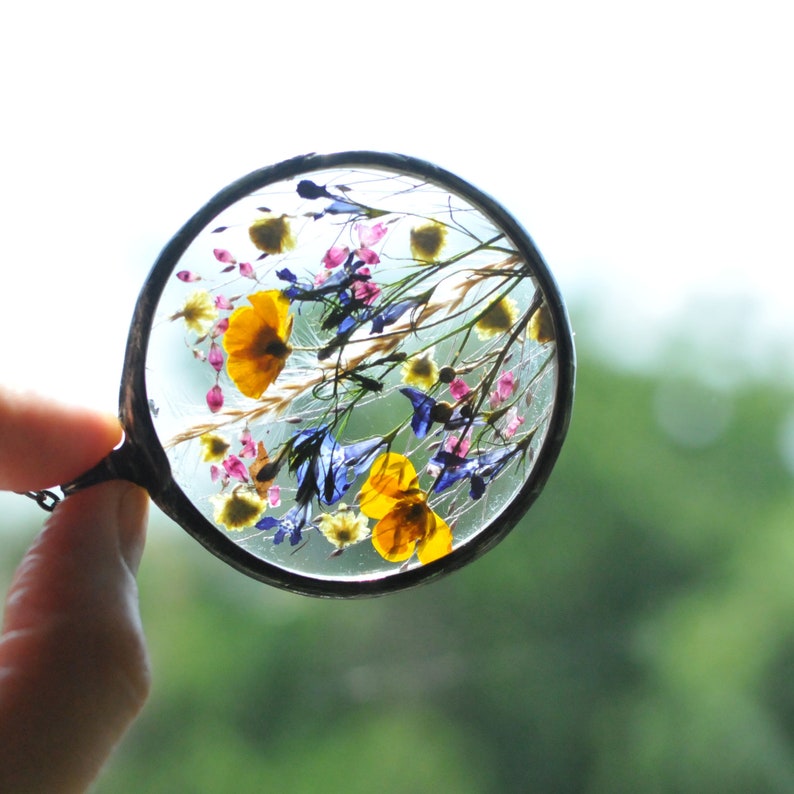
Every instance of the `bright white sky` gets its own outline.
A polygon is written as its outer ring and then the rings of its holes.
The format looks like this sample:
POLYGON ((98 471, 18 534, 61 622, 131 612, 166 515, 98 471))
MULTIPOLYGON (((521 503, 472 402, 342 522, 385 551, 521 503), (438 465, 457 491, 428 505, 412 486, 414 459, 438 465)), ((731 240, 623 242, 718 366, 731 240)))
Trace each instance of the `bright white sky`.
POLYGON ((526 3, 498 0, 470 6, 456 2, 238 2, 211 4, 144 0, 133 4, 46 1, 14 4, 4 14, 4 40, 0 55, 4 120, 0 156, 5 330, 2 380, 114 411, 129 319, 140 285, 160 249, 189 216, 222 186, 250 170, 304 152, 363 148, 398 151, 435 161, 495 196, 527 226, 573 305, 586 295, 601 302, 600 335, 629 358, 658 347, 665 321, 684 315, 681 340, 697 352, 722 339, 727 352, 775 350, 787 368, 793 363, 794 144, 792 16, 786 2, 526 3))

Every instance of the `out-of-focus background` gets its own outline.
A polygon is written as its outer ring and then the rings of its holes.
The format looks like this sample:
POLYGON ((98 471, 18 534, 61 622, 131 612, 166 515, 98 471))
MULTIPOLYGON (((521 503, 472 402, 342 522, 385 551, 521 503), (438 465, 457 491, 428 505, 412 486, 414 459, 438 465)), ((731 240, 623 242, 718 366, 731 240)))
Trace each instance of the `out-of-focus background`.
MULTIPOLYGON (((3 223, 3 382, 114 411, 129 317, 146 272, 171 234, 220 187, 250 170, 301 152, 364 148, 400 151, 435 161, 492 194, 523 222, 550 264, 569 303, 579 356, 577 399, 569 439, 543 496, 518 528, 486 558, 438 583, 385 599, 327 603, 269 589, 223 566, 155 510, 139 583, 155 673, 151 702, 96 786, 97 792, 381 791, 386 792, 791 792, 794 788, 794 354, 792 28, 785 4, 662 3, 490 3, 468 12, 460 3, 227 3, 214 7, 178 1, 127 5, 45 2, 6 10, 0 62, 4 73, 0 205, 3 223)), ((23 498, 3 493, 2 583, 6 583, 43 516, 23 498)))

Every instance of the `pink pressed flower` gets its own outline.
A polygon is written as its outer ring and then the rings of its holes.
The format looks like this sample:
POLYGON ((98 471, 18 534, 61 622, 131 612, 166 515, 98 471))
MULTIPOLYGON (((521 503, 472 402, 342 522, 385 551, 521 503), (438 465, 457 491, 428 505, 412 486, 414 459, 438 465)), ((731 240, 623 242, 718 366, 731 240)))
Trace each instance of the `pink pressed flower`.
POLYGON ((221 469, 217 465, 213 464, 211 467, 210 472, 211 479, 213 483, 217 482, 221 475, 221 469))
POLYGON ((223 393, 220 386, 216 384, 208 392, 206 396, 207 405, 212 413, 216 413, 222 408, 224 401, 223 393))
POLYGON ((470 442, 469 438, 465 436, 461 438, 452 435, 447 437, 444 446, 444 451, 455 455, 462 458, 465 457, 470 447, 470 442))
POLYGON ((221 295, 217 295, 215 298, 215 305, 217 309, 224 310, 230 310, 234 308, 232 302, 228 300, 225 296, 221 295))
POLYGON ((321 286, 328 279, 331 274, 331 270, 327 268, 323 268, 322 270, 317 273, 315 277, 313 282, 314 286, 321 286))
POLYGON ((279 507, 281 503, 280 492, 280 486, 274 485, 268 489, 267 494, 267 499, 270 507, 275 508, 279 507))
POLYGON ((502 372, 497 381, 497 391, 502 401, 507 400, 513 394, 515 387, 515 380, 512 371, 502 372))
POLYGON ((221 348, 216 342, 212 342, 207 359, 211 366, 219 373, 223 367, 224 358, 221 348))
POLYGON ((216 338, 224 333, 228 329, 229 323, 229 318, 223 318, 216 323, 211 330, 210 334, 212 338, 216 338))
POLYGON ((512 437, 521 425, 525 421, 523 417, 519 416, 515 407, 512 407, 507 414, 508 423, 503 433, 504 438, 508 439, 512 437))
POLYGON ((249 263, 240 263, 239 268, 240 275, 244 277, 251 278, 255 278, 253 266, 249 263))
POLYGON ((378 285, 371 281, 355 281, 352 288, 354 298, 368 306, 373 304, 377 299, 381 293, 381 289, 378 285))
POLYGON ((328 250, 323 258, 322 263, 325 268, 331 269, 344 263, 348 257, 349 253, 349 248, 336 246, 329 249, 328 250))
POLYGON ((224 264, 237 264, 235 259, 230 252, 224 249, 217 248, 212 251, 214 255, 218 261, 224 264))
POLYGON ((388 231, 384 223, 380 222, 370 227, 362 223, 356 223, 355 229, 359 236, 361 247, 368 248, 380 241, 388 231))
POLYGON ((244 463, 235 455, 231 455, 221 462, 224 469, 228 475, 242 481, 248 481, 248 470, 244 463))
POLYGON ((380 261, 379 255, 373 250, 369 248, 363 247, 356 250, 357 255, 365 264, 370 265, 378 264, 380 261))
POLYGON ((240 440, 242 447, 238 457, 245 458, 255 458, 257 453, 255 444, 252 435, 249 430, 246 429, 240 436, 240 440))
POLYGON ((461 378, 457 377, 450 382, 449 386, 450 394, 456 401, 463 399, 470 394, 471 390, 465 382, 461 378))
POLYGON ((497 380, 496 388, 489 398, 489 404, 492 409, 496 408, 502 403, 511 397, 515 389, 515 380, 512 372, 508 371, 502 373, 497 380))
POLYGON ((184 282, 189 283, 201 280, 201 276, 197 274, 190 271, 181 271, 176 274, 176 277, 180 280, 184 282))

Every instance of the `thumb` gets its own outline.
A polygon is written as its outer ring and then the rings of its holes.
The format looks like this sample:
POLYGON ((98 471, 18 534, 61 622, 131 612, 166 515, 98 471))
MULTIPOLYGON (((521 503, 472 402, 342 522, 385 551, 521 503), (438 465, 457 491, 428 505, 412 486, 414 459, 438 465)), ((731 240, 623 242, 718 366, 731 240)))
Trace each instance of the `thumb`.
POLYGON ((143 549, 148 501, 145 492, 127 482, 107 482, 68 497, 58 505, 18 569, 8 594, 3 634, 0 643, 0 792, 82 791, 86 789, 146 699, 149 686, 148 659, 139 617, 135 576, 143 549))

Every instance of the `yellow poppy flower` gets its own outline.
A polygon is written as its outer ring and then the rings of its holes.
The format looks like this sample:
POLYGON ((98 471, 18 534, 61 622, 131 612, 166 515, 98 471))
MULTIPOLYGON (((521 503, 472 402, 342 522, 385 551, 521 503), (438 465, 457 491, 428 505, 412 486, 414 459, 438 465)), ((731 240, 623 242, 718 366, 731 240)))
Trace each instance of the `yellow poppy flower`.
POLYGON ((543 305, 531 316, 528 328, 528 334, 531 339, 542 344, 554 341, 554 331, 550 315, 547 306, 543 305))
POLYGON ((190 294, 186 299, 181 309, 169 318, 172 320, 183 319, 188 329, 201 336, 207 333, 212 325, 218 318, 218 311, 210 294, 205 290, 197 290, 190 294))
POLYGON ((359 497, 360 511, 371 518, 379 519, 372 532, 373 546, 383 558, 394 563, 408 560, 415 551, 421 564, 427 564, 451 552, 452 548, 451 528, 427 504, 427 494, 418 487, 418 479, 415 469, 408 459, 398 453, 384 453, 373 464, 368 478, 362 487, 359 497))
POLYGON ((288 217, 284 215, 279 216, 269 213, 253 222, 249 228, 249 237, 257 249, 269 254, 278 254, 295 248, 297 244, 290 225, 288 217))
POLYGON ((516 302, 512 298, 504 297, 491 303, 485 312, 475 324, 475 328, 480 339, 485 340, 510 331, 517 320, 518 310, 516 302))
POLYGON ((262 515, 266 511, 267 503, 254 492, 236 489, 230 493, 219 495, 211 498, 214 506, 214 521, 232 531, 241 531, 253 525, 262 515))
POLYGON ((439 376, 439 368, 433 357, 433 350, 431 349, 409 358, 401 365, 402 381, 406 384, 427 390, 434 386, 438 380, 439 376))
POLYGON ((329 542, 341 550, 348 546, 359 542, 369 537, 369 533, 367 517, 361 513, 357 514, 348 508, 346 504, 340 503, 336 512, 332 514, 324 513, 317 522, 318 528, 329 542))
POLYGON ((224 437, 214 433, 205 433, 198 438, 203 451, 202 460, 205 462, 220 462, 225 458, 231 444, 224 437))
POLYGON ((287 343, 292 329, 293 317, 288 315, 289 301, 279 290, 268 290, 249 295, 248 300, 253 305, 238 308, 230 315, 228 327, 223 338, 223 344, 227 354, 227 372, 241 393, 248 397, 259 398, 280 374, 292 349, 287 343))
POLYGON ((431 220, 412 228, 410 232, 410 248, 413 258, 418 261, 427 262, 436 262, 446 241, 447 228, 440 223, 431 220))

